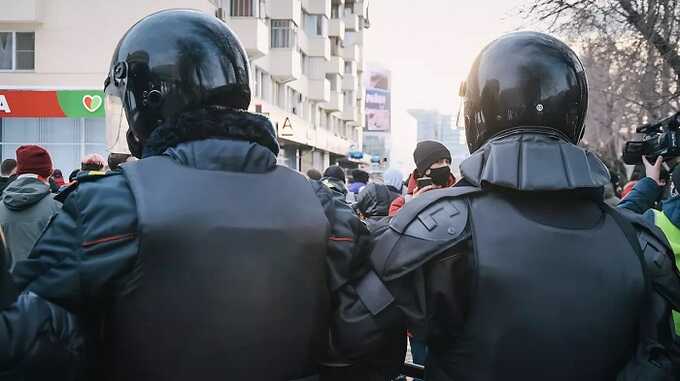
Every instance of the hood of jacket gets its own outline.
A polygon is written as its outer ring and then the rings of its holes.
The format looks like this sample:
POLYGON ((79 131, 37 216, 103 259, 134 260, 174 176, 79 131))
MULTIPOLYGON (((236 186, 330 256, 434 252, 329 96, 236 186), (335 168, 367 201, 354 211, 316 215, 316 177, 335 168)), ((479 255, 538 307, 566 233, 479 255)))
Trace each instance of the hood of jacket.
POLYGON ((610 174, 606 167, 596 155, 582 148, 564 140, 559 136, 546 133, 520 131, 490 140, 461 164, 460 169, 463 178, 473 186, 484 186, 489 184, 500 187, 523 191, 554 191, 600 189, 610 183, 610 174))
POLYGON ((268 172, 274 169, 276 165, 276 157, 269 149, 256 143, 239 140, 213 139, 206 139, 181 143, 166 150, 164 154, 182 165, 204 170, 255 173, 261 173, 268 172))
POLYGON ((48 185, 34 177, 20 177, 15 180, 6 187, 3 193, 2 198, 4 204, 8 209, 15 210, 22 210, 28 208, 37 203, 50 194, 50 189, 48 185))
POLYGON ((344 195, 346 195, 348 191, 346 186, 344 182, 338 179, 331 177, 324 177, 319 181, 322 183, 327 187, 330 189, 340 193, 344 195))
POLYGON ((357 200, 353 207, 366 217, 383 217, 388 215, 390 206, 393 200, 400 196, 398 194, 391 191, 387 185, 373 183, 369 183, 359 194, 357 200))

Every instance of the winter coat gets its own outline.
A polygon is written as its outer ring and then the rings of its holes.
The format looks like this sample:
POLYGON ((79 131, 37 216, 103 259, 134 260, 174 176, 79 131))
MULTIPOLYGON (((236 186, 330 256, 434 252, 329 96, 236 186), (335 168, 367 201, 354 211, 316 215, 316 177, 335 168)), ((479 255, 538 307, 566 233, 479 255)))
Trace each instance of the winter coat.
POLYGON ((330 189, 343 195, 346 195, 348 192, 347 188, 344 182, 335 178, 331 177, 324 177, 319 181, 323 184, 330 189))
POLYGON ((2 201, 0 205, 0 222, 6 239, 6 243, 11 260, 12 269, 17 262, 26 259, 33 246, 53 215, 60 211, 60 205, 52 196, 48 185, 34 177, 20 176, 6 188, 2 195, 2 201))
POLYGON ((351 193, 358 194, 366 185, 365 183, 361 182, 351 182, 348 187, 348 191, 351 193))
MULTIPOLYGON (((19 264, 13 274, 19 288, 28 290, 73 312, 87 324, 86 337, 98 337, 107 333, 103 328, 106 320, 105 312, 112 308, 114 301, 122 300, 142 284, 144 278, 143 261, 139 258, 140 242, 137 207, 127 176, 117 171, 101 174, 79 176, 77 184, 71 186, 64 202, 63 211, 53 219, 33 249, 30 259, 19 264)), ((344 201, 344 197, 313 180, 309 185, 318 198, 328 220, 327 259, 329 292, 354 294, 354 284, 348 281, 353 277, 349 269, 360 270, 366 268, 370 236, 365 227, 344 201)), ((275 154, 258 144, 242 140, 206 139, 181 143, 166 150, 164 154, 183 166, 202 170, 244 173, 267 173, 276 166, 275 154)), ((87 380, 105 379, 107 358, 100 358, 103 364, 88 364, 87 380)), ((10 337, 11 343, 2 342, 4 333, 0 330, 0 348, 33 339, 30 335, 25 337, 10 337)), ((181 340, 181 335, 174 338, 170 332, 166 340, 181 340)), ((183 361, 191 361, 190 357, 176 355, 183 361)), ((284 200, 271 205, 286 205, 284 200)), ((106 350, 98 344, 96 350, 106 350)))
POLYGON ((17 175, 13 175, 8 177, 1 176, 0 179, 0 193, 2 193, 7 186, 16 179, 17 175))
POLYGON ((365 218, 378 217, 383 217, 388 215, 389 207, 393 200, 400 196, 398 193, 392 190, 387 185, 381 184, 371 183, 362 189, 357 198, 357 202, 353 205, 354 209, 360 212, 365 218))

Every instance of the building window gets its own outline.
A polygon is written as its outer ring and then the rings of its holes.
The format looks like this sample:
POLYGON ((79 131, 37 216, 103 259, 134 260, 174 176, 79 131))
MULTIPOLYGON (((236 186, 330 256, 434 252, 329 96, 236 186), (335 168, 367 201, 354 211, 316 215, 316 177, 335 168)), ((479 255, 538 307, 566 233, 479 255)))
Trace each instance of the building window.
POLYGON ((274 79, 272 82, 272 100, 274 104, 278 106, 281 103, 279 99, 279 84, 274 79))
POLYGON ((300 52, 301 68, 301 74, 307 76, 308 74, 308 56, 302 52, 300 52))
POLYGON ((1 159, 14 158, 16 149, 23 144, 39 144, 49 151, 54 167, 60 169, 66 177, 73 169, 79 169, 82 157, 92 153, 98 153, 107 157, 105 118, 1 118, 0 123, 2 136, 1 149, 2 155, 1 159))
POLYGON ((333 92, 337 91, 338 87, 336 76, 332 74, 327 74, 326 77, 326 79, 328 79, 330 83, 330 88, 331 92, 333 92))
POLYGON ((297 103, 298 100, 297 93, 294 89, 290 88, 286 88, 288 89, 288 100, 289 112, 293 114, 297 115, 298 110, 297 103))
POLYGON ((340 18, 340 4, 332 4, 331 11, 331 18, 336 19, 340 18))
POLYGON ((34 70, 35 66, 35 32, 0 32, 0 70, 34 70))
POLYGON ((330 38, 331 46, 331 54, 334 56, 339 56, 337 57, 343 56, 343 42, 337 37, 328 37, 330 38))
POLYGON ((269 74, 262 71, 261 72, 261 80, 262 92, 261 90, 262 95, 262 99, 265 101, 270 102, 272 101, 272 83, 271 78, 269 74))
POLYGON ((271 20, 271 48, 292 48, 296 46, 296 27, 295 23, 291 20, 271 20))
POLYGON ((259 0, 231 0, 230 11, 230 15, 233 17, 260 17, 260 9, 262 5, 259 0))
POLYGON ((344 11, 345 15, 350 15, 354 13, 354 0, 345 0, 344 7, 344 11))
POLYGON ((350 91, 343 91, 344 103, 344 107, 349 109, 350 108, 353 106, 354 101, 352 95, 354 94, 350 91))
POLYGON ((302 10, 302 28, 307 35, 312 36, 320 36, 324 37, 328 35, 328 20, 325 15, 309 14, 302 10))
POLYGON ((316 15, 316 35, 319 36, 324 36, 322 37, 328 36, 328 20, 326 16, 322 15, 316 15))
POLYGON ((351 70, 353 69, 352 62, 350 61, 346 61, 344 64, 344 73, 347 74, 352 74, 353 71, 351 70))

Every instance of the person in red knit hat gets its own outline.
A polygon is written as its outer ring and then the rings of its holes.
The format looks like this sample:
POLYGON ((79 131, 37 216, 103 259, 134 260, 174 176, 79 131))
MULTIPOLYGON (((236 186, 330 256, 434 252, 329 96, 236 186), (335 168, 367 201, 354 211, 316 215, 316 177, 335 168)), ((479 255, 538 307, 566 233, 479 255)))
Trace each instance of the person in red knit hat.
POLYGON ((52 161, 48 152, 42 147, 35 145, 25 145, 18 148, 16 152, 17 162, 17 178, 4 190, 0 204, 0 224, 5 234, 11 269, 17 261, 26 259, 31 249, 52 216, 59 211, 60 207, 58 202, 52 198, 48 181, 52 173, 52 161))

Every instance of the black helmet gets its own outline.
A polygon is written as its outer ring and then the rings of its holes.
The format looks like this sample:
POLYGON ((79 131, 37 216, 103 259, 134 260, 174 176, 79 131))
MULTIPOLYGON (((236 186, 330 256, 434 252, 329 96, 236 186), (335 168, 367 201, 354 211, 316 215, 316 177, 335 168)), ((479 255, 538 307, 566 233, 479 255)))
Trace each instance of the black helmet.
POLYGON ((588 99, 587 82, 584 68, 578 57, 567 45, 555 38, 545 34, 533 32, 519 32, 506 35, 490 43, 476 58, 468 77, 461 90, 465 98, 464 106, 466 138, 471 153, 491 138, 505 132, 526 129, 552 131, 577 144, 583 135, 588 99))
POLYGON ((151 14, 133 25, 122 38, 113 54, 109 74, 105 82, 105 100, 109 146, 109 151, 123 153, 126 141, 133 154, 139 157, 144 142, 159 125, 186 112, 212 108, 223 109, 247 109, 251 99, 249 84, 249 66, 247 56, 237 37, 225 23, 201 11, 174 9, 151 14))

